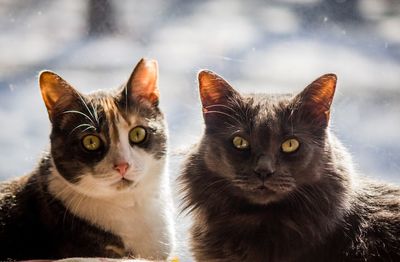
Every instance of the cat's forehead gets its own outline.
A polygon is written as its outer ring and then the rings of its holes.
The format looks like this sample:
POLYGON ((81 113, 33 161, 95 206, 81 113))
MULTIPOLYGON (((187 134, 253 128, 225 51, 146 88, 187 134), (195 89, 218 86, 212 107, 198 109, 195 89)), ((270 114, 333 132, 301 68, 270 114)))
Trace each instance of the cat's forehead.
POLYGON ((102 116, 103 120, 107 120, 110 123, 125 123, 130 125, 133 121, 131 112, 127 110, 123 110, 121 106, 118 98, 108 91, 99 90, 92 92, 85 96, 88 101, 88 105, 92 108, 94 112, 102 116))
POLYGON ((124 128, 131 128, 138 125, 150 126, 152 122, 157 121, 159 117, 160 113, 148 106, 146 106, 142 103, 124 99, 120 92, 98 90, 85 95, 73 96, 64 99, 63 103, 59 103, 57 113, 56 115, 57 121, 56 125, 62 130, 68 130, 77 126, 94 126, 90 130, 105 131, 111 129, 116 130, 116 124, 124 128))
POLYGON ((90 102, 99 112, 104 114, 109 121, 114 122, 124 122, 130 125, 134 124, 136 122, 141 122, 146 121, 149 119, 154 118, 156 112, 138 101, 137 102, 125 99, 118 91, 116 94, 115 90, 107 91, 102 90, 98 90, 88 94, 87 97, 90 102))
POLYGON ((238 121, 232 127, 234 132, 239 129, 242 133, 246 133, 255 135, 260 133, 262 137, 275 134, 281 134, 286 128, 290 117, 293 94, 254 94, 243 94, 240 100, 235 102, 236 110, 235 114, 238 121))
POLYGON ((281 106, 288 103, 293 98, 293 94, 277 94, 273 93, 269 94, 264 94, 252 93, 250 94, 246 94, 245 97, 252 100, 253 105, 259 105, 265 108, 271 108, 279 106, 281 106))
POLYGON ((263 121, 270 121, 278 118, 281 113, 286 111, 290 107, 293 96, 293 94, 245 94, 244 97, 244 101, 246 101, 244 105, 247 112, 250 111, 255 115, 254 120, 263 121))

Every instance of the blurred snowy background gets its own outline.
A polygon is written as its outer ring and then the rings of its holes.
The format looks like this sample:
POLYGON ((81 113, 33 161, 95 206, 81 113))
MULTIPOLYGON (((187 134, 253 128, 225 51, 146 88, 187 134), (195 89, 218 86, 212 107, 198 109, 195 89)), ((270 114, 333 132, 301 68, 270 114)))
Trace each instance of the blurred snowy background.
MULTIPOLYGON (((169 125, 172 156, 171 173, 175 178, 182 157, 175 153, 181 148, 194 143, 201 134, 203 126, 197 90, 196 73, 200 68, 209 68, 222 75, 238 89, 244 92, 297 92, 321 74, 334 71, 339 78, 333 113, 332 128, 352 153, 360 171, 365 175, 400 184, 400 0, 284 0, 260 1, 220 0, 215 1, 163 0, 129 1, 105 0, 0 0, 0 180, 19 176, 32 170, 41 152, 47 148, 50 126, 37 83, 37 75, 40 70, 49 69, 58 73, 80 90, 86 91, 116 87, 125 81, 141 56, 159 60, 160 72, 161 106, 166 113, 169 125)), ((181 238, 181 258, 189 260, 185 248, 185 239, 181 238)), ((181 237, 184 229, 181 216, 178 223, 181 237)))

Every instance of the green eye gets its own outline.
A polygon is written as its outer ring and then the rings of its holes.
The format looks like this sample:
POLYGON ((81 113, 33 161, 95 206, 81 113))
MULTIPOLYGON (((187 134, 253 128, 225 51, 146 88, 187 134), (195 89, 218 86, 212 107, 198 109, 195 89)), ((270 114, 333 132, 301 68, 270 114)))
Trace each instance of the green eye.
POLYGON ((101 141, 99 137, 94 135, 88 135, 84 137, 83 136, 82 142, 82 146, 83 144, 84 148, 90 151, 94 151, 99 149, 101 145, 101 141))
POLYGON ((250 143, 245 139, 244 138, 239 136, 235 136, 232 141, 232 142, 235 147, 236 148, 241 150, 248 149, 250 147, 250 143))
POLYGON ((296 151, 299 147, 300 146, 300 142, 296 139, 294 137, 283 142, 281 146, 283 152, 286 153, 292 153, 296 151))
POLYGON ((133 143, 137 144, 142 142, 146 139, 147 133, 146 129, 142 127, 139 126, 134 128, 129 132, 129 140, 133 143))

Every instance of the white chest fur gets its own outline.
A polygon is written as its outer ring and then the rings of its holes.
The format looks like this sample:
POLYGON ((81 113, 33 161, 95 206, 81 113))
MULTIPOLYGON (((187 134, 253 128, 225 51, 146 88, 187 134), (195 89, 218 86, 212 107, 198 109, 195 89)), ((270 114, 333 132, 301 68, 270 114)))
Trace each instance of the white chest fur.
POLYGON ((59 175, 57 171, 53 171, 52 177, 49 181, 49 189, 51 193, 68 207, 69 211, 95 225, 120 237, 124 244, 126 252, 131 253, 138 257, 152 259, 165 259, 170 253, 173 248, 174 239, 172 218, 173 214, 172 204, 170 203, 170 199, 168 187, 154 188, 147 188, 138 192, 134 191, 103 198, 93 198, 76 191, 67 181, 59 175))

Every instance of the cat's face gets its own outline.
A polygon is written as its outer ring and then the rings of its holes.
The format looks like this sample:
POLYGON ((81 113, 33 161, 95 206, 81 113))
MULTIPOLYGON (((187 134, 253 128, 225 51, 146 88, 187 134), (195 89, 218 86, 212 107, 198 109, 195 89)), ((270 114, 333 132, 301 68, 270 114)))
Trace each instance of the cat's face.
POLYGON ((118 90, 108 92, 102 91, 97 91, 87 95, 81 94, 53 72, 42 72, 40 76, 40 85, 43 97, 52 123, 51 144, 51 154, 58 173, 78 190, 85 194, 93 196, 103 196, 133 190, 137 187, 147 185, 160 179, 164 166, 166 150, 166 133, 163 116, 158 107, 157 70, 157 65, 155 61, 140 60, 126 85, 118 90))
POLYGON ((281 200, 297 190, 302 190, 302 185, 315 183, 320 179, 319 175, 325 147, 326 131, 329 119, 329 110, 333 96, 337 77, 333 75, 324 75, 311 84, 301 93, 295 96, 291 95, 241 95, 232 88, 227 82, 217 75, 208 71, 202 71, 199 75, 200 92, 206 128, 202 143, 204 161, 213 174, 220 177, 233 188, 233 193, 243 197, 253 203, 264 204, 281 200))

